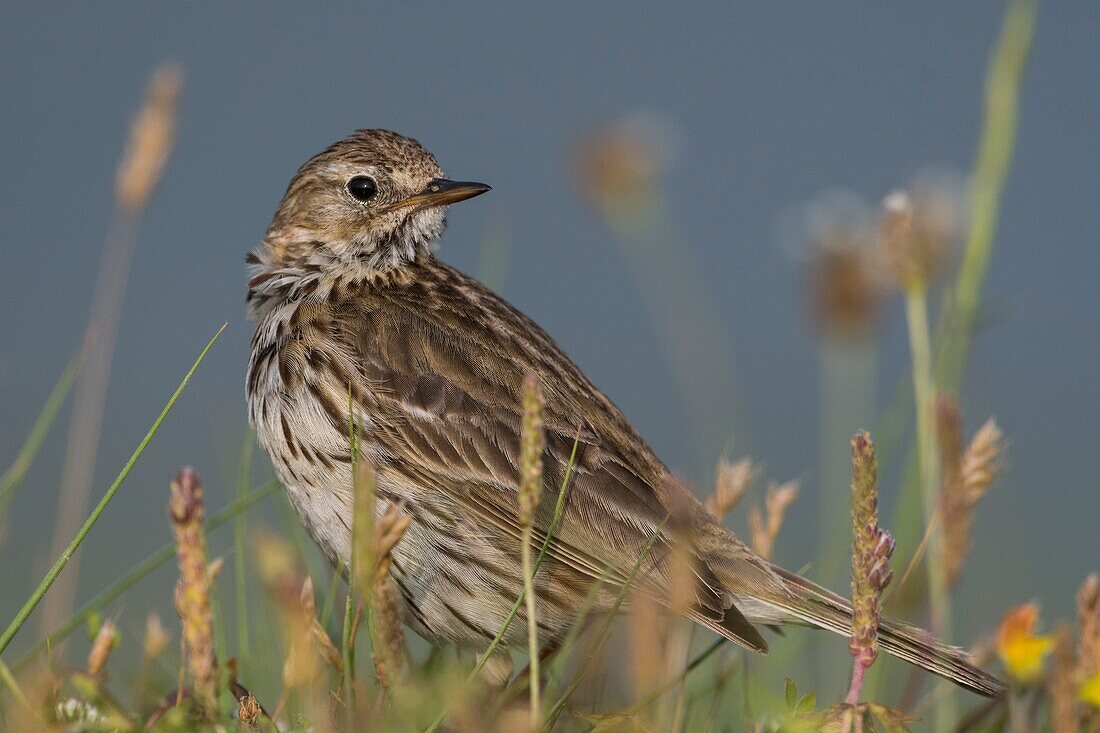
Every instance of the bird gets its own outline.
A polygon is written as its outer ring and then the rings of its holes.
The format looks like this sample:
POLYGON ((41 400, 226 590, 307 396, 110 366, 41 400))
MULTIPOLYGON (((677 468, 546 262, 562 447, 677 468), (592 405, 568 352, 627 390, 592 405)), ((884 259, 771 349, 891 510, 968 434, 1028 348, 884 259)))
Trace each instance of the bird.
MULTIPOLYGON (((490 185, 446 179, 435 157, 415 140, 384 129, 357 130, 307 161, 293 177, 258 248, 248 253, 247 311, 256 324, 246 378, 249 419, 307 532, 334 566, 347 574, 352 550, 353 466, 360 455, 373 472, 379 514, 397 506, 411 521, 392 552, 390 572, 400 596, 404 622, 428 640, 485 651, 498 636, 524 586, 518 501, 524 384, 533 373, 543 396, 543 492, 529 541, 546 545, 546 556, 534 579, 538 642, 547 651, 562 641, 586 602, 595 613, 612 612, 626 587, 751 651, 766 653, 769 645, 758 627, 794 624, 850 635, 853 614, 848 600, 762 558, 711 515, 654 453, 624 415, 540 326, 486 286, 435 256, 450 205, 487 193, 490 185), (677 547, 691 555, 690 599, 672 600, 677 547)), ((938 642, 926 631, 884 618, 878 630, 882 649, 983 696, 1003 695, 1003 683, 974 665, 963 650, 938 642)), ((523 610, 480 670, 487 685, 504 686, 514 672, 508 648, 527 641, 523 610)))

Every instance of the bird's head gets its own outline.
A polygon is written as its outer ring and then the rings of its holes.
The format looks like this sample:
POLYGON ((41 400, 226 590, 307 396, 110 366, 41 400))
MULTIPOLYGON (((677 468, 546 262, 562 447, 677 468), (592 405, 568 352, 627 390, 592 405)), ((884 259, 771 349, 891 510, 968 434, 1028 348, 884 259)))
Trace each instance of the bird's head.
POLYGON ((415 140, 384 130, 361 130, 334 144, 304 164, 291 181, 265 238, 264 260, 282 266, 311 261, 370 274, 388 273, 429 253, 432 243, 444 231, 446 206, 491 190, 486 184, 446 180, 434 156, 415 140))

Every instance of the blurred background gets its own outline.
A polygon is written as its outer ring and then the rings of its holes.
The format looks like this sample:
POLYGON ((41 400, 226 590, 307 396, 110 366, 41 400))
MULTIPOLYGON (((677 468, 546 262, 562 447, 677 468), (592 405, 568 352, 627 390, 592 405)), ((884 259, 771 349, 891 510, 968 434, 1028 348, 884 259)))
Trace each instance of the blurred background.
MULTIPOLYGON (((675 9, 665 2, 625 12, 606 5, 555 3, 552 8, 478 2, 453 4, 204 7, 162 4, 5 5, 0 31, 0 139, 3 298, 0 310, 0 468, 10 465, 48 394, 82 339, 113 204, 116 167, 151 71, 167 60, 183 71, 177 145, 141 223, 121 318, 91 494, 99 498, 210 335, 227 320, 226 331, 83 548, 77 600, 85 598, 170 538, 165 512, 168 480, 186 463, 204 477, 212 509, 230 502, 246 427, 244 374, 252 325, 244 319, 244 253, 256 246, 289 179, 305 159, 358 127, 386 127, 420 139, 452 177, 488 182, 494 192, 453 210, 439 257, 483 279, 546 328, 622 409, 666 462, 702 495, 709 493, 718 456, 750 456, 764 468, 750 501, 758 501, 765 478, 802 482, 774 554, 788 568, 810 565, 835 529, 846 546, 848 439, 857 428, 882 429, 895 446, 883 458, 884 525, 895 524, 912 430, 908 348, 901 298, 886 293, 864 336, 831 336, 813 289, 817 248, 835 221, 857 230, 876 217, 882 197, 917 180, 962 191, 978 150, 986 66, 1004 16, 1000 3, 774 5, 713 3, 675 9)), ((1069 2, 1042 7, 1022 88, 1017 148, 1008 178, 968 371, 959 389, 967 436, 994 415, 1011 443, 1005 471, 977 511, 971 556, 956 598, 955 640, 965 645, 991 630, 1006 607, 1038 598, 1048 616, 1069 616, 1076 586, 1099 558, 1100 308, 1100 210, 1095 199, 1100 174, 1098 4, 1069 2)), ((9 509, 0 543, 0 617, 6 624, 48 565, 66 445, 68 410, 62 413, 9 509)), ((149 606, 170 611, 170 568, 135 587, 122 605, 121 626, 140 627, 149 606)), ((266 456, 256 456, 256 482, 272 476, 266 456)), ((821 578, 843 589, 845 565, 821 578)), ((212 552, 225 552, 232 537, 215 534, 212 552)), ((280 522, 271 499, 259 514, 280 522)), ((730 524, 744 530, 743 509, 730 524)))

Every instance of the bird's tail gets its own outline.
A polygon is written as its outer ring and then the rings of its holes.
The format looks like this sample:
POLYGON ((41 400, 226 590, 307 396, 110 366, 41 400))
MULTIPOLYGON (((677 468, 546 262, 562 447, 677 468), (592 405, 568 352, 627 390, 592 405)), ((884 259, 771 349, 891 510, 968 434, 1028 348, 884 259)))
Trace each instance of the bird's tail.
MULTIPOLYGON (((879 645, 888 653, 951 681, 964 688, 986 697, 1002 697, 1005 691, 1004 683, 978 668, 970 661, 965 651, 939 642, 929 632, 892 619, 883 619, 879 626, 879 645)), ((851 635, 852 611, 850 603, 845 599, 797 575, 773 566, 774 571, 782 578, 790 593, 758 601, 779 611, 776 621, 817 627, 845 636, 851 635)))

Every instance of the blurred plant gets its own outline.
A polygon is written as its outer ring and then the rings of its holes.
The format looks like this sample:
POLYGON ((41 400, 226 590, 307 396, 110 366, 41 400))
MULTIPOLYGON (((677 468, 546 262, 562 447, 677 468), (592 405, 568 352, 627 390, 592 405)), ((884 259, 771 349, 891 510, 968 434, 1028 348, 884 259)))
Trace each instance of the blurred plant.
POLYGON ((119 645, 119 635, 115 623, 110 619, 104 620, 96 634, 87 658, 86 671, 89 677, 98 678, 104 673, 107 661, 112 651, 119 645))
POLYGON ((1072 733, 1077 730, 1076 689, 1073 638, 1069 625, 1063 622, 1056 627, 1053 636, 1053 661, 1052 672, 1047 681, 1047 692, 1050 698, 1050 718, 1053 730, 1059 733, 1072 733))
POLYGON ((877 464, 873 445, 868 434, 862 431, 852 439, 852 529, 853 535, 851 597, 853 612, 853 623, 849 649, 854 659, 852 679, 845 703, 855 706, 858 702, 864 674, 877 658, 878 646, 878 626, 881 616, 881 595, 893 577, 888 565, 895 544, 889 532, 880 528, 878 522, 877 464))
POLYGON ((321 668, 318 664, 322 650, 318 648, 313 630, 314 615, 307 616, 306 610, 312 611, 312 604, 302 598, 306 579, 293 548, 284 540, 268 532, 262 532, 253 539, 253 553, 263 586, 272 600, 278 621, 277 628, 282 639, 285 657, 282 667, 283 690, 272 716, 275 720, 281 718, 293 695, 297 695, 306 720, 319 724, 326 719, 324 701, 326 694, 321 687, 321 668))
POLYGON ((207 564, 205 539, 202 528, 204 513, 202 485, 198 478, 190 468, 183 468, 172 483, 169 505, 169 513, 176 541, 180 575, 176 590, 175 605, 181 621, 186 663, 191 683, 191 690, 202 710, 209 714, 216 710, 217 696, 217 667, 214 651, 211 593, 212 581, 207 564))
POLYGON ((824 338, 842 342, 849 347, 871 336, 880 319, 884 298, 888 291, 888 280, 884 277, 880 253, 875 246, 875 230, 873 219, 866 206, 856 195, 845 192, 831 191, 823 194, 806 205, 802 215, 799 236, 808 240, 808 276, 809 312, 824 338))
POLYGON ((1086 578, 1077 595, 1077 618, 1079 639, 1077 653, 1076 678, 1079 682, 1079 699, 1092 708, 1082 713, 1082 724, 1087 730, 1089 726, 1100 727, 1100 573, 1093 573, 1086 578))
MULTIPOLYGON (((116 178, 116 203, 93 293, 93 300, 82 347, 84 363, 76 384, 66 452, 62 465, 62 475, 57 517, 48 557, 59 556, 79 526, 89 503, 117 332, 141 214, 162 176, 175 140, 176 107, 182 85, 182 74, 173 66, 162 66, 155 71, 149 83, 141 112, 133 123, 116 178)), ((79 567, 79 555, 67 574, 58 580, 52 601, 41 616, 40 629, 45 634, 63 620, 72 607, 79 567)))
POLYGON ((535 731, 539 728, 541 714, 538 627, 532 558, 531 551, 535 514, 541 496, 544 477, 543 464, 543 453, 545 449, 545 437, 543 427, 543 397, 536 374, 529 373, 525 376, 522 399, 523 413, 521 430, 520 473, 520 483, 518 499, 518 519, 521 529, 521 562, 525 593, 529 664, 530 728, 535 731))
MULTIPOLYGON (((898 191, 885 198, 879 241, 891 267, 896 282, 904 296, 912 369, 919 484, 924 511, 927 573, 931 632, 936 635, 951 637, 951 608, 946 570, 941 560, 944 556, 943 532, 937 519, 941 477, 935 418, 935 389, 932 346, 928 315, 928 292, 955 232, 953 225, 958 218, 946 213, 951 207, 951 198, 915 188, 910 191, 898 191)), ((947 691, 936 706, 937 724, 942 729, 954 718, 954 695, 947 691)))
POLYGON ((991 418, 975 434, 965 452, 962 447, 962 422, 957 403, 952 395, 941 394, 936 404, 937 434, 943 476, 939 500, 939 513, 943 529, 943 540, 939 562, 943 566, 948 586, 952 587, 957 584, 969 548, 974 506, 985 494, 999 471, 1003 461, 1004 447, 1002 433, 991 418))
POLYGON ((764 511, 757 504, 750 507, 748 517, 752 549, 766 559, 771 559, 773 547, 789 508, 797 498, 799 493, 799 482, 790 481, 780 485, 772 483, 768 487, 764 501, 764 511))
POLYGON ((662 178, 675 161, 679 140, 674 122, 658 113, 641 112, 615 119, 588 132, 576 147, 575 166, 581 196, 615 237, 637 281, 659 336, 658 344, 674 375, 675 387, 684 400, 683 419, 692 436, 697 466, 707 464, 731 433, 743 439, 751 430, 740 416, 746 414, 739 407, 732 348, 722 312, 700 284, 704 279, 692 257, 691 243, 683 241, 683 229, 670 219, 662 178))
POLYGON ((13 462, 0 477, 0 545, 4 539, 5 515, 15 493, 34 460, 48 432, 65 401, 79 373, 83 360, 83 352, 78 352, 70 361, 54 386, 13 462))
POLYGON ((722 521, 740 503, 749 487, 760 473, 760 469, 747 457, 733 463, 722 457, 717 464, 714 490, 706 500, 705 507, 715 517, 722 521))
POLYGON ((1004 616, 997 637, 997 652, 1009 675, 1018 682, 1026 684, 1035 682, 1044 675, 1046 659, 1052 650, 1054 642, 1050 636, 1037 634, 1035 630, 1039 617, 1039 607, 1032 602, 1012 609, 1004 616))
MULTIPOLYGON (((819 194, 788 217, 790 233, 784 236, 787 246, 804 267, 805 300, 809 317, 820 337, 820 365, 819 456, 817 502, 819 546, 815 556, 816 578, 827 585, 840 581, 846 556, 848 488, 850 469, 845 450, 852 425, 867 424, 875 418, 877 333, 889 284, 881 262, 881 254, 875 246, 876 230, 872 209, 858 196, 847 191, 831 190, 819 194)), ((823 657, 819 660, 825 675, 835 662, 823 657)))
POLYGON ((371 632, 373 659, 377 678, 383 691, 392 693, 405 662, 403 622, 400 609, 400 599, 395 583, 389 572, 392 551, 411 523, 412 515, 406 512, 402 501, 390 505, 378 523, 373 541, 372 556, 377 559, 370 588, 371 632))

